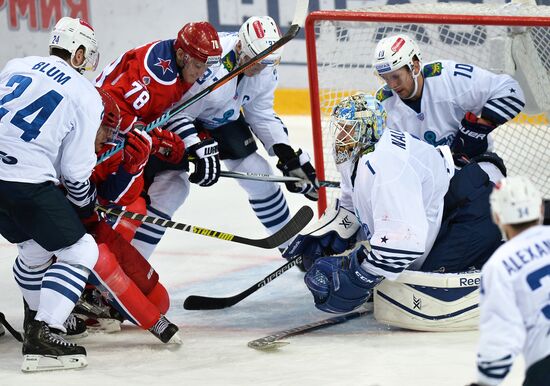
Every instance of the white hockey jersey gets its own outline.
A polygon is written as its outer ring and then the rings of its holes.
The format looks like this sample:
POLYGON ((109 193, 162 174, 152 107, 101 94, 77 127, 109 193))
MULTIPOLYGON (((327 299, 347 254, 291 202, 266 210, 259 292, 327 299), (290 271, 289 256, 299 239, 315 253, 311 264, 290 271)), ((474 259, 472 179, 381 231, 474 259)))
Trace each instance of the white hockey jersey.
MULTIPOLYGON (((238 119, 242 108, 247 122, 256 136, 261 140, 271 156, 275 154, 270 150, 274 144, 281 143, 288 144, 289 141, 286 128, 281 120, 275 113, 273 108, 274 98, 274 92, 278 83, 278 76, 276 67, 267 67, 258 74, 252 77, 240 75, 176 115, 170 119, 165 128, 175 132, 185 140, 187 148, 199 140, 189 138, 195 131, 191 122, 197 119, 207 128, 214 130, 218 127, 238 119)), ((223 50, 222 65, 206 72, 183 97, 181 101, 186 101, 227 74, 237 66, 237 56, 234 50, 238 40, 238 33, 219 33, 220 39, 223 50)))
POLYGON ((32 56, 10 60, 0 74, 0 163, 0 179, 7 181, 38 183, 49 181, 59 182, 61 175, 65 179, 74 183, 87 181, 96 162, 94 147, 95 137, 100 124, 103 107, 100 96, 91 83, 63 60, 55 56, 45 57, 32 56))
POLYGON ((444 197, 448 189, 450 180, 454 173, 454 168, 450 151, 446 146, 436 148, 414 138, 410 134, 388 129, 382 135, 373 152, 363 155, 358 162, 355 178, 352 179, 352 163, 348 162, 344 168, 340 168, 342 179, 341 205, 349 209, 353 209, 362 226, 362 230, 370 241, 372 250, 361 265, 370 272, 394 281, 405 268, 417 269, 421 266, 432 247, 440 227, 443 213, 444 197))
POLYGON ((526 368, 538 361, 550 355, 550 226, 535 226, 524 231, 497 249, 482 269, 480 299, 480 335, 478 353, 478 379, 481 384, 498 385, 509 371, 517 354, 523 351, 526 368))
POLYGON ((418 138, 435 146, 442 145, 451 145, 461 122, 465 115, 469 111, 488 119, 497 125, 501 124, 515 117, 525 107, 525 99, 521 88, 518 82, 508 75, 502 74, 496 74, 470 64, 463 64, 448 60, 441 60, 434 62, 428 63, 423 66, 424 83, 419 114, 401 100, 398 95, 386 86, 379 89, 376 94, 377 99, 382 103, 388 113, 387 123, 388 127, 407 132, 418 138))

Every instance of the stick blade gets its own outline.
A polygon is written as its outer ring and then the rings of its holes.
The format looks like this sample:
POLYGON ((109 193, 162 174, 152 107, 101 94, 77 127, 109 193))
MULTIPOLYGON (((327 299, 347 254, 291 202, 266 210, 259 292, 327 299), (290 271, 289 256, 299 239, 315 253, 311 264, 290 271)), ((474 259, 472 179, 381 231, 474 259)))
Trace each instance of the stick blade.
POLYGON ((184 309, 189 310, 211 310, 227 308, 234 304, 230 298, 219 298, 205 297, 197 295, 189 295, 185 300, 183 305, 184 309))
POLYGON ((297 234, 310 222, 314 215, 313 210, 308 206, 303 206, 296 213, 280 230, 265 239, 259 240, 256 241, 255 246, 271 249, 276 247, 295 236, 297 234))

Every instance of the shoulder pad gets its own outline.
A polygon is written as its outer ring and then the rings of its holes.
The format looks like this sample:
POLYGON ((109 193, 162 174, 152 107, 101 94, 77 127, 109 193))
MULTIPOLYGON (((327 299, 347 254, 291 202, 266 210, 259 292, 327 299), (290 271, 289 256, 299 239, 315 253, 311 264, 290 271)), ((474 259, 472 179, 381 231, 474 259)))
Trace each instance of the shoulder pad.
POLYGON ((380 102, 381 102, 393 96, 393 93, 389 87, 388 88, 387 85, 382 87, 376 92, 376 99, 380 102))
POLYGON ((170 84, 175 82, 178 76, 178 70, 176 60, 173 49, 173 40, 166 40, 164 41, 160 41, 149 48, 145 62, 147 67, 147 71, 159 82, 163 84, 170 84))
POLYGON ((237 61, 237 56, 235 51, 231 49, 222 59, 222 63, 225 68, 228 72, 230 72, 236 67, 237 61))
POLYGON ((435 63, 430 63, 423 66, 422 73, 425 78, 437 76, 441 75, 443 67, 441 62, 433 62, 435 63))

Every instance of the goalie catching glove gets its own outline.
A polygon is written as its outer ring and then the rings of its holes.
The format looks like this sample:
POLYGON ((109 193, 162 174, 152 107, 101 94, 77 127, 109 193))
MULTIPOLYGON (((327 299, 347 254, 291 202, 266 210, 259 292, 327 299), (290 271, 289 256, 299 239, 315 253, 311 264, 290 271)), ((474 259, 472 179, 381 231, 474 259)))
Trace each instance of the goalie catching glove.
POLYGON ((296 153, 289 145, 283 144, 273 144, 273 150, 279 160, 276 166, 283 172, 283 175, 288 176, 301 178, 304 182, 290 182, 284 183, 290 192, 304 194, 309 200, 318 201, 318 196, 319 182, 318 182, 315 170, 311 164, 309 155, 300 149, 296 153))
POLYGON ((470 112, 467 112, 462 120, 455 138, 451 146, 452 152, 456 155, 464 155, 470 158, 486 152, 488 145, 488 135, 496 126, 484 124, 479 122, 479 118, 474 114, 470 112))
POLYGON ((218 144, 213 138, 208 138, 191 146, 187 149, 188 153, 192 158, 195 168, 194 172, 189 177, 189 181, 197 184, 201 186, 210 186, 214 184, 218 181, 220 173, 220 164, 218 148, 218 144))
POLYGON ((317 260, 306 274, 304 278, 305 283, 313 295, 316 308, 324 312, 337 313, 343 313, 351 311, 358 307, 368 300, 371 294, 371 290, 381 281, 384 280, 382 276, 374 275, 365 270, 360 264, 364 261, 366 254, 370 253, 370 246, 368 242, 362 242, 358 248, 357 248, 347 256, 324 257, 317 260))
POLYGON ((283 253, 283 257, 289 259, 298 256, 302 256, 305 269, 310 268, 315 260, 323 256, 333 255, 341 253, 350 248, 355 243, 357 234, 360 228, 360 224, 354 213, 344 208, 339 206, 339 200, 335 200, 332 206, 328 208, 318 222, 309 227, 303 232, 297 235, 290 245, 283 253))

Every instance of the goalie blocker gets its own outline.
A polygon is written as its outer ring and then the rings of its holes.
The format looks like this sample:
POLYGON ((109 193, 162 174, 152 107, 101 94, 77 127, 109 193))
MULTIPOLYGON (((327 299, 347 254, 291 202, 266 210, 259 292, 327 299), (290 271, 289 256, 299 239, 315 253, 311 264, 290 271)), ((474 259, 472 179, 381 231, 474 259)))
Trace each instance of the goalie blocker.
POLYGON ((480 271, 461 273, 434 273, 410 271, 404 271, 395 281, 385 280, 375 287, 374 298, 374 315, 376 320, 382 323, 411 330, 426 331, 463 331, 477 329, 479 317, 479 295, 480 271))

